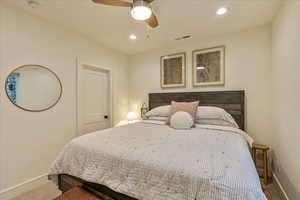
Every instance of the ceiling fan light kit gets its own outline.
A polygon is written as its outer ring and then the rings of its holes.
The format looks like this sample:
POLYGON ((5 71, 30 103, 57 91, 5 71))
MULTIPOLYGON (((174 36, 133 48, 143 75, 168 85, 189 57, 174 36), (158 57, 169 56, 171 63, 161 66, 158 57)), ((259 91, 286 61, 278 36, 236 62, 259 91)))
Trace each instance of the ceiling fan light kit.
POLYGON ((152 28, 154 28, 158 27, 159 24, 157 18, 153 12, 150 5, 154 0, 133 0, 133 3, 127 2, 128 1, 116 0, 91 0, 95 3, 112 6, 127 7, 131 8, 131 15, 135 20, 144 21, 152 28))
POLYGON ((134 19, 137 20, 142 21, 146 20, 150 18, 152 14, 152 11, 150 7, 148 2, 141 0, 134 0, 133 2, 133 6, 131 10, 131 14, 134 19))

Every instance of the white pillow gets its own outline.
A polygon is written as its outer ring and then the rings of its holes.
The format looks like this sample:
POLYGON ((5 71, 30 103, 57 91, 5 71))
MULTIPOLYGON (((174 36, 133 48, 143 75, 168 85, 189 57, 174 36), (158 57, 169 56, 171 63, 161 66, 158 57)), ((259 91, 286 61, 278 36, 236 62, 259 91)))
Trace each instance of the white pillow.
POLYGON ((190 128, 194 125, 194 121, 192 117, 189 113, 181 111, 179 111, 172 115, 172 116, 170 120, 170 126, 175 129, 192 129, 190 128))
POLYGON ((171 106, 169 105, 165 105, 167 106, 160 106, 153 109, 147 112, 145 115, 146 118, 153 117, 168 117, 170 113, 170 110, 171 106))
POLYGON ((198 109, 197 115, 197 119, 214 119, 223 118, 223 117, 227 112, 223 109, 218 107, 210 106, 199 106, 198 109))
POLYGON ((223 120, 215 119, 199 119, 201 120, 196 120, 195 122, 196 124, 205 125, 210 125, 225 126, 230 127, 239 128, 237 124, 235 123, 231 123, 227 121, 223 120))
POLYGON ((151 116, 151 117, 146 118, 149 120, 164 121, 167 122, 168 118, 168 117, 152 116, 154 117, 151 116))
POLYGON ((223 126, 227 123, 226 122, 232 126, 233 127, 237 127, 238 129, 238 126, 233 117, 227 112, 223 109, 218 107, 208 106, 199 106, 198 109, 196 119, 196 123, 200 121, 205 121, 206 124, 208 124, 211 119, 212 124, 210 125, 219 125, 223 126), (219 124, 218 122, 219 120, 219 124))

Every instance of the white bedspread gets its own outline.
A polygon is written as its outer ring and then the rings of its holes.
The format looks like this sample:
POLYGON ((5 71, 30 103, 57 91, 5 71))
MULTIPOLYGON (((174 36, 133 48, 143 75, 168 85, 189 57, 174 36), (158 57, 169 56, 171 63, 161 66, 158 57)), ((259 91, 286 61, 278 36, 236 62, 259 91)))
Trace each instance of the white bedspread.
POLYGON ((66 145, 54 163, 49 175, 55 182, 57 174, 67 174, 78 177, 87 181, 104 185, 116 191, 141 200, 257 200, 266 200, 261 188, 258 176, 250 155, 245 137, 241 133, 238 129, 224 130, 220 127, 198 126, 190 130, 176 130, 164 125, 142 122, 106 130, 93 133, 75 139, 66 145))

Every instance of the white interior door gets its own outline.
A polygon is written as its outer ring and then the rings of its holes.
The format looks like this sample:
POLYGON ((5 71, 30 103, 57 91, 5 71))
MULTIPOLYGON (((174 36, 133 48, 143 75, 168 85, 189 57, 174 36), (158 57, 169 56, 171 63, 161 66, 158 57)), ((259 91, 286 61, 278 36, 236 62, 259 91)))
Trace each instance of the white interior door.
POLYGON ((78 130, 80 135, 104 129, 111 127, 110 91, 110 71, 88 66, 84 66, 80 67, 78 77, 78 117, 78 130))

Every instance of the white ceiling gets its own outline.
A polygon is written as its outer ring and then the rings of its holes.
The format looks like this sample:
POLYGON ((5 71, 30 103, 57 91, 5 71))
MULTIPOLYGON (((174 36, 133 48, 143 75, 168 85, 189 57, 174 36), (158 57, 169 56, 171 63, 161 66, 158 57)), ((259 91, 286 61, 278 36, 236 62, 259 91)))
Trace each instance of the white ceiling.
POLYGON ((245 29, 270 23, 273 17, 280 5, 281 0, 155 0, 152 6, 159 20, 160 26, 155 29, 148 28, 144 23, 135 21, 131 18, 129 8, 107 6, 93 3, 92 0, 35 0, 41 3, 40 7, 33 9, 29 7, 26 0, 2 0, 12 5, 20 7, 33 14, 66 27, 89 37, 106 46, 120 51, 126 54, 134 54, 156 48, 161 48, 181 42, 173 39, 183 35, 192 34, 194 38, 206 37, 210 35, 216 35, 245 29), (216 10, 222 6, 226 6, 229 10, 227 16, 216 16, 216 10), (129 40, 128 36, 132 33, 136 34, 138 38, 136 41, 129 40))

